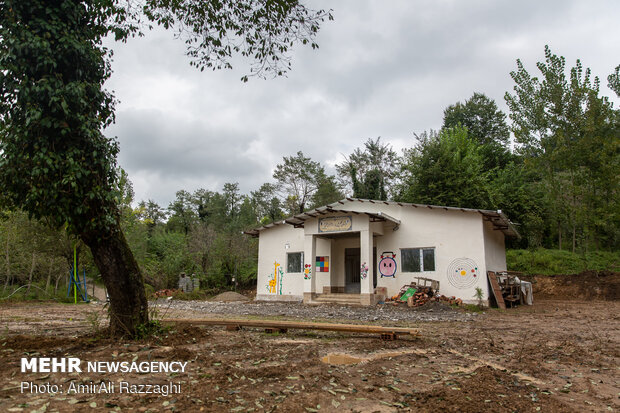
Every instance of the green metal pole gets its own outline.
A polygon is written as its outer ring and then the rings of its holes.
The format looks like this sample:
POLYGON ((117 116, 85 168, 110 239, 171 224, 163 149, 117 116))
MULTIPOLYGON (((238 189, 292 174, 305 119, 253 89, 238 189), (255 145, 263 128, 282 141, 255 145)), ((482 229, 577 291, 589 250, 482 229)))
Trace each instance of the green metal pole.
POLYGON ((74 282, 74 303, 77 304, 77 277, 77 256, 76 249, 77 243, 74 243, 74 270, 73 278, 74 282))

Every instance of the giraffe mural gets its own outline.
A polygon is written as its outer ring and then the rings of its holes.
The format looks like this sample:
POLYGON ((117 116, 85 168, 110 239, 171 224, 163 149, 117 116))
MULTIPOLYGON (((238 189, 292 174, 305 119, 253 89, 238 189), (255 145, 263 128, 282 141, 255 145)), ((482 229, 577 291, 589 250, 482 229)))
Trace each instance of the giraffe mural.
POLYGON ((282 265, 276 262, 278 261, 274 261, 274 270, 273 274, 269 280, 268 283, 267 289, 269 293, 277 294, 282 295, 283 272, 282 268, 278 268, 282 265))

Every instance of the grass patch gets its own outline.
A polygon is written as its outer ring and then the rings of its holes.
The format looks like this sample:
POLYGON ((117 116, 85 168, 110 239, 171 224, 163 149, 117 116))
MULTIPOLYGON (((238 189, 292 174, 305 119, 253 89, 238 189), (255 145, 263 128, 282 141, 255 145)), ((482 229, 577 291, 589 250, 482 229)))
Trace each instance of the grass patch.
POLYGON ((205 301, 208 297, 204 290, 195 290, 191 292, 186 293, 182 291, 178 290, 180 291, 175 292, 173 296, 176 300, 192 301, 196 300, 200 300, 205 301))
POLYGON ((534 250, 506 250, 507 269, 514 271, 520 271, 529 275, 540 274, 544 275, 561 274, 574 274, 589 270, 599 270, 618 271, 620 268, 620 252, 615 252, 597 251, 584 254, 573 253, 569 251, 562 250, 542 249, 534 250))
MULTIPOLYGON (((33 283, 29 291, 27 285, 19 286, 12 286, 5 291, 0 292, 0 303, 7 302, 37 301, 41 302, 52 301, 52 300, 61 303, 73 303, 74 299, 73 294, 68 297, 66 291, 66 287, 62 288, 59 288, 55 295, 52 286, 46 292, 44 284, 33 283)), ((80 295, 78 293, 78 303, 82 302, 80 295)))
POLYGON ((478 305, 476 304, 463 304, 462 306, 454 305, 452 307, 457 309, 461 308, 468 312, 480 313, 484 311, 484 309, 478 305))

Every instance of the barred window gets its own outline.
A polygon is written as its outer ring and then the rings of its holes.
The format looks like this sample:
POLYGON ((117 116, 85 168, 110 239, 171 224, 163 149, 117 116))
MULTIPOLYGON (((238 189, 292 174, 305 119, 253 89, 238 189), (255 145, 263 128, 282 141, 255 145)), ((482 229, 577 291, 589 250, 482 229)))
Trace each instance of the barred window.
POLYGON ((303 252, 295 252, 293 253, 287 253, 287 273, 303 273, 303 252))
POLYGON ((435 271, 435 248, 409 248, 407 249, 401 249, 401 263, 403 272, 435 271))

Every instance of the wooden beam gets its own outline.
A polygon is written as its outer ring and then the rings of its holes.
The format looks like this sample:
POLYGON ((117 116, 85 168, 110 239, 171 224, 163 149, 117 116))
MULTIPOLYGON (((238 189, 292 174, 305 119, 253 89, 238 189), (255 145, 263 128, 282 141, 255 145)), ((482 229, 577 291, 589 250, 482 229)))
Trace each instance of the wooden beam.
POLYGON ((263 320, 227 319, 164 319, 163 322, 170 323, 176 323, 200 325, 215 325, 239 327, 253 327, 265 329, 304 329, 334 331, 364 333, 406 335, 410 335, 415 336, 419 335, 419 330, 415 329, 399 327, 389 327, 366 325, 323 323, 285 321, 263 320))
POLYGON ((506 308, 505 302, 503 298, 502 291, 499 285, 498 281, 496 277, 496 273, 492 271, 487 272, 489 282, 491 286, 491 290, 495 298, 499 308, 505 310, 506 308))

